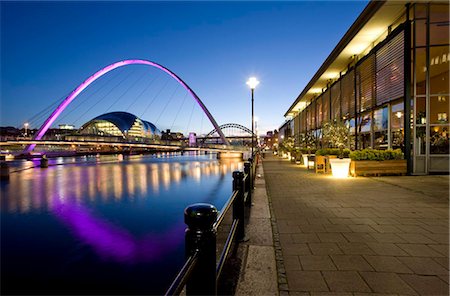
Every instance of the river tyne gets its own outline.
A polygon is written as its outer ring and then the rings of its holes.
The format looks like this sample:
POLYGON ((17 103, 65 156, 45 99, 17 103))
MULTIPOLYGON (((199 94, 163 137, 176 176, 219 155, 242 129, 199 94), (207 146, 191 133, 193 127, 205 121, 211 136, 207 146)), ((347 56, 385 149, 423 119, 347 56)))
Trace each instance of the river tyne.
POLYGON ((39 168, 39 162, 20 160, 10 162, 10 180, 1 180, 1 276, 2 290, 7 294, 97 294, 112 295, 163 294, 184 262, 184 234, 185 228, 183 212, 188 205, 200 202, 212 203, 219 211, 232 193, 232 171, 244 169, 241 160, 217 160, 215 154, 201 155, 179 155, 155 154, 151 155, 118 157, 114 156, 92 156, 50 159, 48 168, 39 168))

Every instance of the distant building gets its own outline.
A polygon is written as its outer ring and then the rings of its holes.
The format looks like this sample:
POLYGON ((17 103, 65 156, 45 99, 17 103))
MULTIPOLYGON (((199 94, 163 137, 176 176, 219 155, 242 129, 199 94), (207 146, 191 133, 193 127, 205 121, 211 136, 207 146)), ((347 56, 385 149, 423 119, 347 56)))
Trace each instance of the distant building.
POLYGON ((80 128, 79 133, 81 135, 112 137, 119 137, 128 140, 151 139, 159 139, 161 136, 161 132, 157 129, 155 125, 147 121, 141 119, 131 113, 123 112, 111 112, 98 116, 86 123, 80 128))
POLYGON ((59 129, 64 130, 73 130, 75 129, 75 125, 67 124, 59 124, 59 129))

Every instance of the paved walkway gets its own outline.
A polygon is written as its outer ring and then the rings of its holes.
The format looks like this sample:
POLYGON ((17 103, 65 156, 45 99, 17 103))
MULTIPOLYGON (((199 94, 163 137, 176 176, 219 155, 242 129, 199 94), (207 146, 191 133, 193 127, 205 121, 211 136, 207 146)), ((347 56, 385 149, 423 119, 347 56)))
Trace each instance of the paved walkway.
POLYGON ((263 164, 265 180, 274 223, 275 255, 278 247, 277 267, 278 271, 278 286, 280 295, 352 295, 381 294, 408 295, 449 295, 449 176, 419 176, 335 179, 327 175, 316 174, 286 160, 266 154, 263 164))

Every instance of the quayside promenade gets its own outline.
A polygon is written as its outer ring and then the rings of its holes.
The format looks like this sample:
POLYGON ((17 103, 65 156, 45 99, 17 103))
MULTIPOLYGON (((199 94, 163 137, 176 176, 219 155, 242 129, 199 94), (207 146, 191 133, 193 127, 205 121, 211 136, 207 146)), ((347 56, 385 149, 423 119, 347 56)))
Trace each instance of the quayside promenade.
MULTIPOLYGON (((266 185, 272 223, 279 295, 355 295, 378 294, 401 295, 449 295, 449 248, 449 208, 449 176, 405 176, 335 179, 328 175, 316 174, 304 168, 267 153, 263 163, 262 178, 266 185)), ((252 268, 249 264, 244 274, 250 274, 252 268)), ((260 271, 265 269, 260 266, 256 266, 260 271)), ((250 239, 253 233, 249 230, 250 239)))

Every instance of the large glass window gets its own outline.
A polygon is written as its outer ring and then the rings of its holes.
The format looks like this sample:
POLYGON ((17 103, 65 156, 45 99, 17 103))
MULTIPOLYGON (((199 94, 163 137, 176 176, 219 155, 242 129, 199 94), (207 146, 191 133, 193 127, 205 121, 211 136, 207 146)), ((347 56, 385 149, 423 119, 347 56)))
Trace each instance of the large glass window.
POLYGON ((391 105, 391 145, 392 149, 403 148, 404 144, 404 103, 402 102, 404 101, 391 105))
POLYGON ((449 96, 441 95, 443 96, 431 96, 430 99, 430 123, 433 124, 448 124, 449 122, 449 96))
POLYGON ((426 151, 426 127, 424 126, 419 126, 421 127, 416 127, 416 139, 415 150, 416 150, 415 154, 418 155, 425 155, 426 151))
POLYGON ((437 46, 430 48, 430 94, 449 94, 449 68, 450 60, 449 62, 450 55, 449 50, 449 46, 437 46))
POLYGON ((371 114, 372 113, 368 112, 358 116, 358 149, 371 148, 372 148, 371 141, 371 120, 372 122, 371 114))
POLYGON ((426 98, 424 97, 417 97, 415 101, 416 107, 415 123, 419 125, 422 124, 426 124, 426 98))
POLYGON ((426 64, 426 49, 424 48, 419 48, 415 50, 415 58, 416 66, 415 70, 416 90, 416 95, 425 95, 426 93, 426 73, 427 69, 426 64))
POLYGON ((449 127, 447 126, 432 126, 430 130, 430 153, 433 154, 449 154, 449 127))
POLYGON ((435 4, 430 5, 430 45, 445 44, 449 44, 449 7, 448 3, 443 5, 435 4))
POLYGON ((377 149, 387 149, 388 147, 388 110, 387 106, 380 109, 374 110, 373 119, 374 141, 374 148, 377 149))

